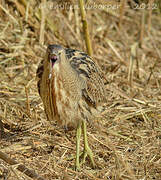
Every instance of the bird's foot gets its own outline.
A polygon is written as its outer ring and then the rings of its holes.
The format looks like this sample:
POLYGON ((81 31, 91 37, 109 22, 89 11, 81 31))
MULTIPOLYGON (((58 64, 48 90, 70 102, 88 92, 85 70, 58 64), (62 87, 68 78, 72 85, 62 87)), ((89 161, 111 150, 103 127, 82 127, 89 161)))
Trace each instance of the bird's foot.
MULTIPOLYGON (((81 161, 76 160, 75 167, 74 169, 77 171, 80 171, 81 164, 82 166, 85 162, 88 155, 91 162, 93 168, 97 167, 96 166, 93 159, 93 153, 91 149, 90 149, 88 145, 86 148, 85 147, 83 152, 80 152, 79 156, 79 160, 81 161)), ((72 160, 76 157, 72 156, 67 159, 67 160, 71 161, 72 160)))
MULTIPOLYGON (((74 168, 74 170, 79 171, 80 169, 80 165, 81 163, 77 160, 76 160, 74 168)), ((71 161, 75 159, 75 158, 78 159, 73 155, 69 156, 71 157, 66 158, 67 161, 71 161)), ((79 160, 81 158, 84 152, 81 152, 79 155, 79 160)))
POLYGON ((85 162, 80 161, 82 162, 79 161, 82 156, 84 156, 84 152, 80 152, 79 157, 79 158, 78 160, 76 156, 75 170, 78 171, 80 171, 80 166, 85 162))
POLYGON ((88 155, 91 162, 93 168, 97 167, 96 166, 93 159, 93 153, 91 149, 90 149, 88 145, 84 150, 84 151, 79 154, 79 156, 81 160, 82 161, 76 161, 75 168, 76 171, 79 171, 80 170, 80 166, 85 163, 87 157, 88 155))
POLYGON ((84 149, 82 156, 82 159, 81 164, 85 163, 85 161, 87 157, 88 155, 89 157, 93 168, 97 167, 96 166, 93 159, 93 153, 89 146, 86 146, 84 149))
POLYGON ((80 171, 80 163, 76 163, 75 166, 74 170, 76 171, 80 171))

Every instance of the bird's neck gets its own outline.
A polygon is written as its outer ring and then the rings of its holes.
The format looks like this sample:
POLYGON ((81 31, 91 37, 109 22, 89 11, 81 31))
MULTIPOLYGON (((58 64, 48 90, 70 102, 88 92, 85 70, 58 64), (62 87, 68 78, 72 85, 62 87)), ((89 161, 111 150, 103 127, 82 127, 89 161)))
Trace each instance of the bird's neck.
POLYGON ((65 53, 62 53, 60 59, 61 59, 59 65, 59 69, 62 73, 65 72, 72 72, 73 70, 70 64, 70 61, 67 59, 66 58, 65 53))

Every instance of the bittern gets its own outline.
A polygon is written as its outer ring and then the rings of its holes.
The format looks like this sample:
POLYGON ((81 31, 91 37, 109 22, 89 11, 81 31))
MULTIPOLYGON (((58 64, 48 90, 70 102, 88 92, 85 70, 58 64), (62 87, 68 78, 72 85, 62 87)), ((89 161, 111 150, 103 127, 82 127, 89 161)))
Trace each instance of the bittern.
POLYGON ((76 136, 76 162, 75 164, 77 171, 80 167, 80 163, 79 158, 80 154, 79 147, 80 146, 81 130, 83 130, 84 140, 83 163, 88 155, 94 168, 95 164, 93 158, 93 154, 88 144, 87 137, 86 126, 86 122, 90 121, 101 111, 103 102, 105 102, 105 90, 101 72, 98 66, 86 53, 76 50, 63 47, 59 45, 49 45, 47 49, 46 55, 39 65, 37 72, 38 81, 37 83, 40 96, 43 102, 45 112, 48 120, 51 121, 55 121, 55 120, 63 126, 67 126, 72 123, 77 129, 76 136))

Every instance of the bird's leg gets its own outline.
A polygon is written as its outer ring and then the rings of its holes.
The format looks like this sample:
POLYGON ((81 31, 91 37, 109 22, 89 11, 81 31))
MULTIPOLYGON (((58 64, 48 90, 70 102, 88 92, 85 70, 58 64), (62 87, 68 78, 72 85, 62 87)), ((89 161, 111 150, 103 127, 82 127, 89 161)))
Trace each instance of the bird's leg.
POLYGON ((76 165, 75 163, 76 168, 75 166, 76 170, 79 170, 80 168, 79 158, 80 154, 79 156, 80 148, 80 144, 81 132, 81 128, 82 122, 79 122, 77 127, 76 138, 76 165))
POLYGON ((87 156, 88 155, 91 161, 93 168, 95 167, 95 163, 94 163, 92 150, 90 148, 88 144, 87 136, 86 123, 84 120, 82 123, 83 134, 84 138, 84 150, 83 159, 83 163, 84 163, 87 156))

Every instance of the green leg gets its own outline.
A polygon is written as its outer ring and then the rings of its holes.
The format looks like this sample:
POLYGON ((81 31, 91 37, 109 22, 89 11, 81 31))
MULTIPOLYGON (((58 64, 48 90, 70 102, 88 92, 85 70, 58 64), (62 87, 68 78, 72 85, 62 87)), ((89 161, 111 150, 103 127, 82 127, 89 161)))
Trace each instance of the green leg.
POLYGON ((76 170, 79 170, 80 168, 79 158, 80 154, 79 156, 80 149, 80 145, 81 131, 81 124, 83 123, 80 122, 77 127, 76 138, 76 162, 75 166, 76 170))
POLYGON ((90 148, 88 144, 87 135, 86 124, 87 123, 83 121, 82 124, 83 133, 84 139, 84 150, 83 159, 83 163, 84 163, 87 156, 88 155, 91 161, 93 168, 95 167, 95 163, 94 163, 92 150, 90 148))

